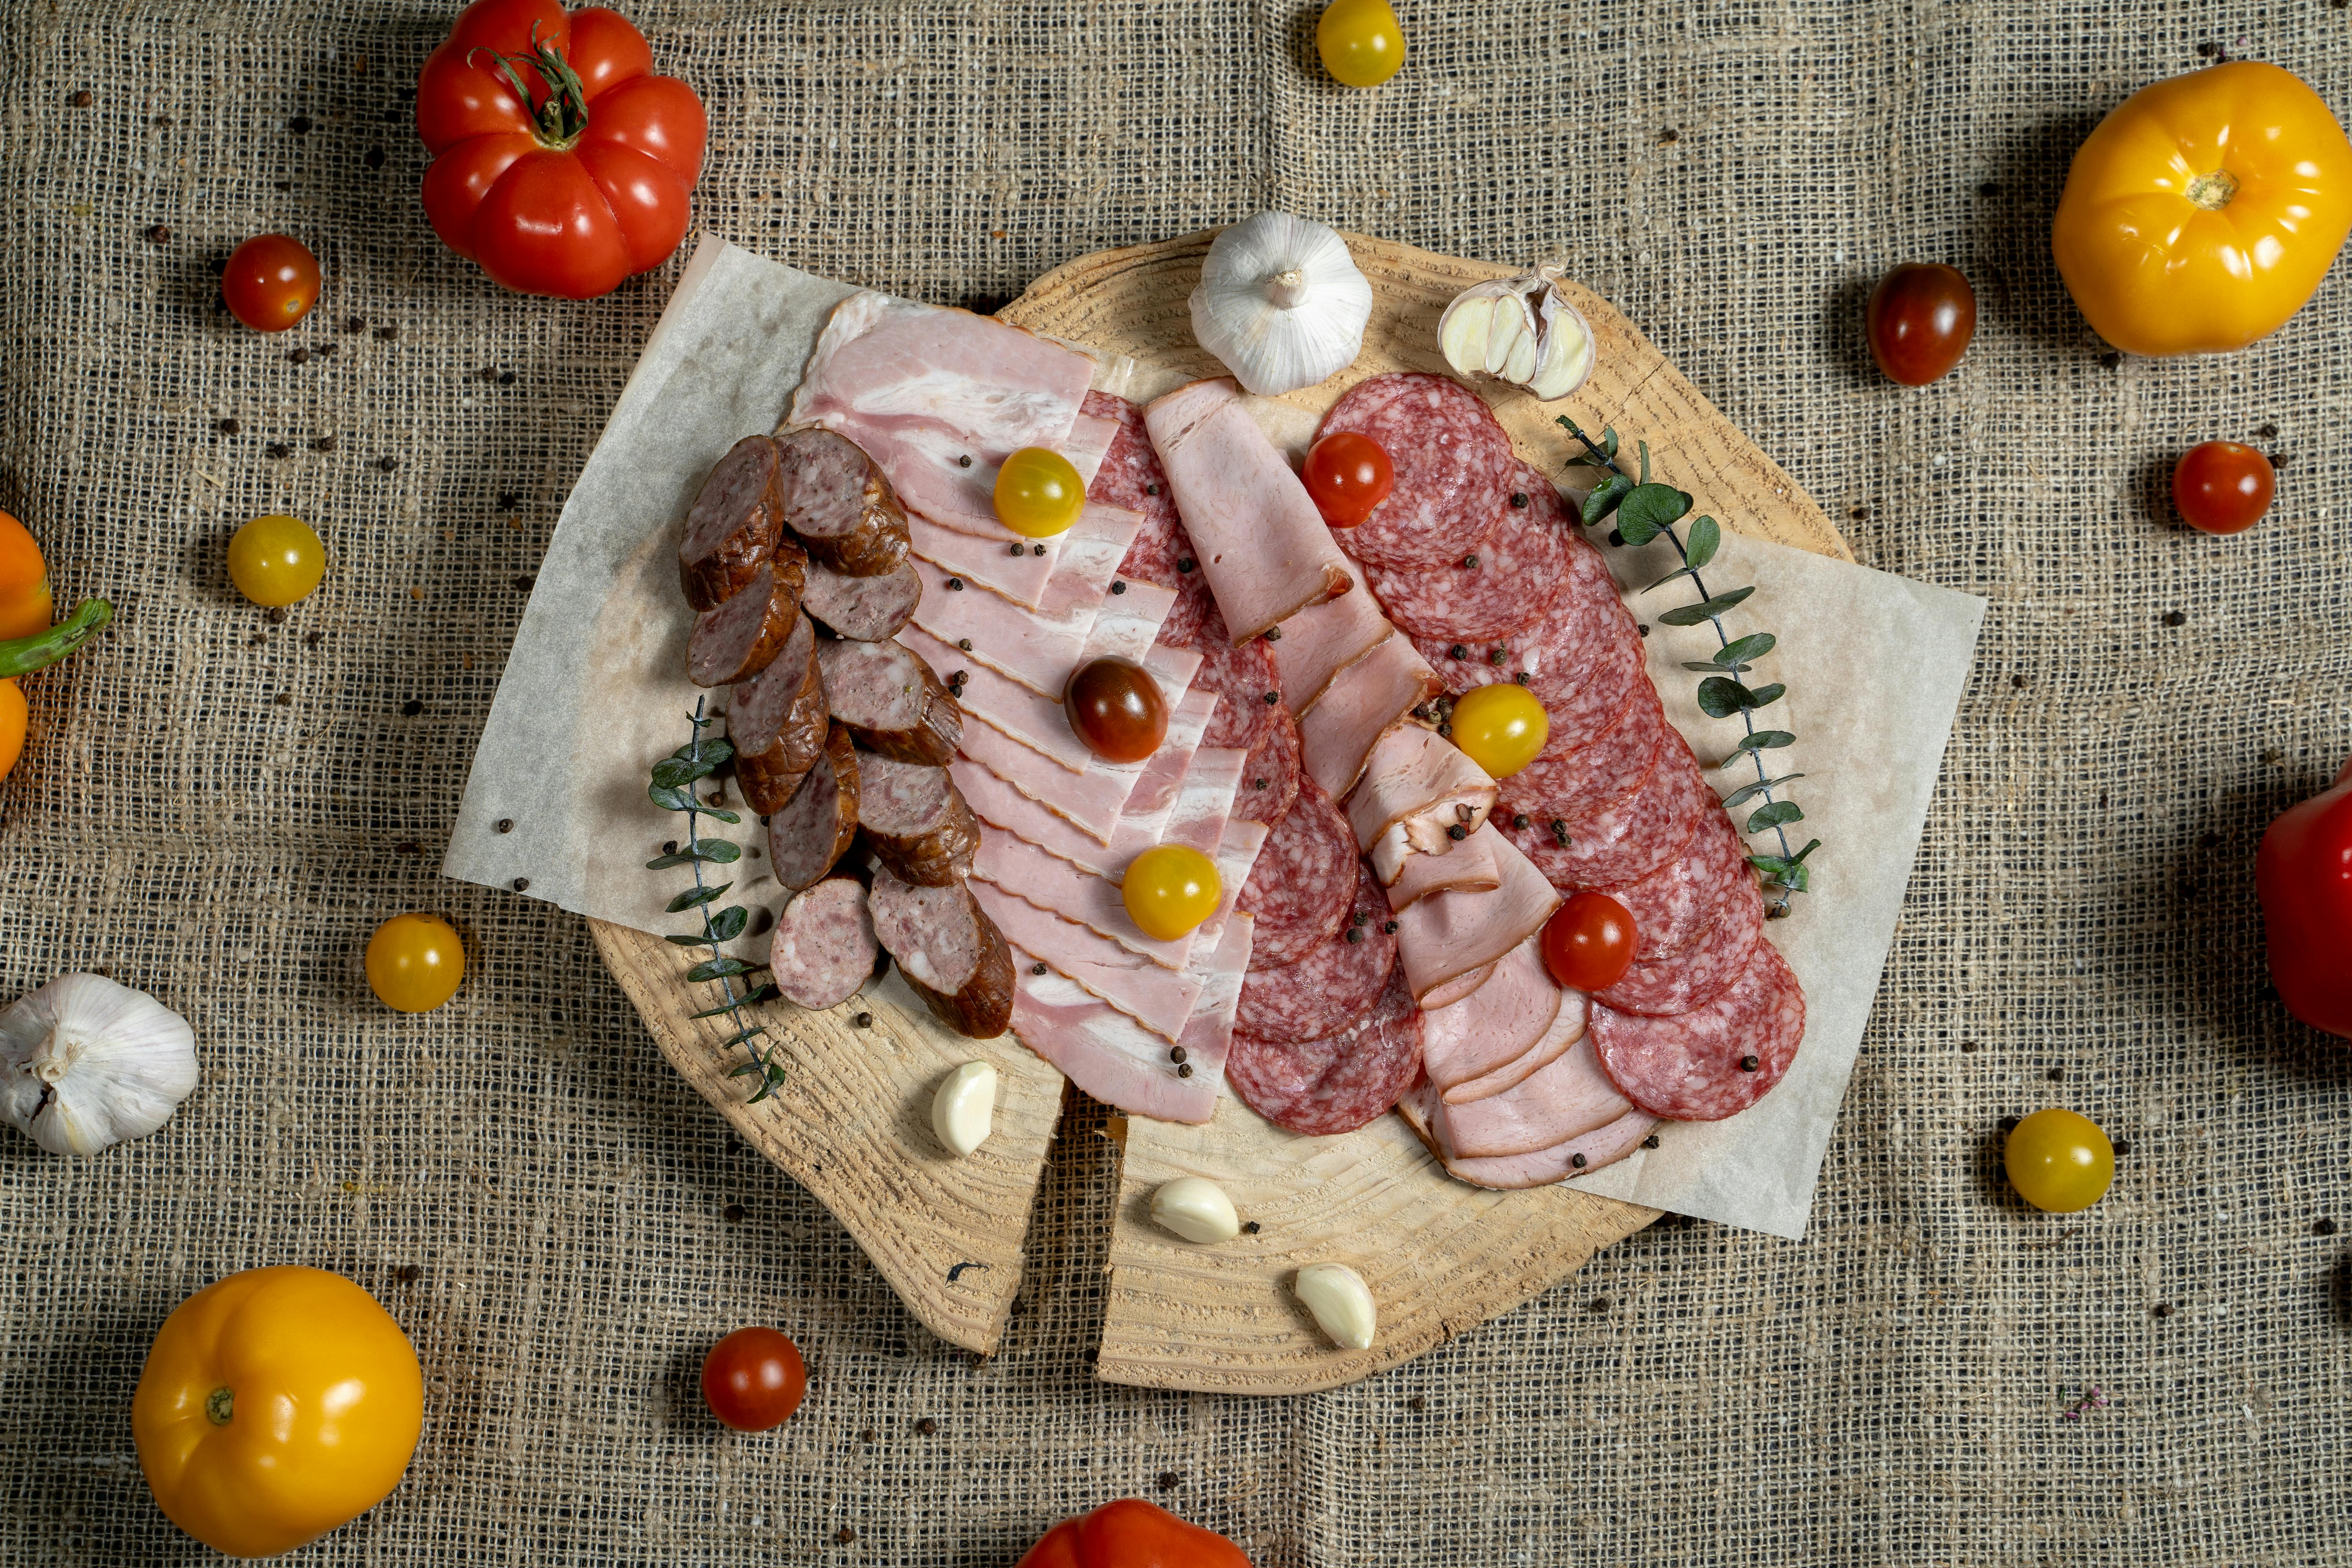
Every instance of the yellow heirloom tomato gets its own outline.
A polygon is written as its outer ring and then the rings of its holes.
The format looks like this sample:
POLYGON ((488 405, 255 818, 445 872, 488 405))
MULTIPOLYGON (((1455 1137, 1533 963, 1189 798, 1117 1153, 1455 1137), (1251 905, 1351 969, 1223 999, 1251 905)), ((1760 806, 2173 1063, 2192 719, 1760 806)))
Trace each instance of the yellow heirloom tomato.
POLYGON ((2276 330, 2312 296, 2352 229, 2352 143, 2318 94, 2290 72, 2270 64, 2241 60, 2148 86, 2111 112, 2077 151, 2053 223, 2053 251, 2067 287, 2094 329, 2120 350, 2150 356, 2234 351, 2276 330))
POLYGON ((399 1326, 365 1290, 341 1276, 307 1267, 273 1267, 234 1274, 188 1299, 166 1319, 153 1343, 131 1405, 132 1433, 143 1472, 163 1512, 194 1539, 234 1557, 272 1556, 293 1550, 375 1506, 394 1488, 409 1463, 421 1433, 422 1382, 417 1358, 399 1326))

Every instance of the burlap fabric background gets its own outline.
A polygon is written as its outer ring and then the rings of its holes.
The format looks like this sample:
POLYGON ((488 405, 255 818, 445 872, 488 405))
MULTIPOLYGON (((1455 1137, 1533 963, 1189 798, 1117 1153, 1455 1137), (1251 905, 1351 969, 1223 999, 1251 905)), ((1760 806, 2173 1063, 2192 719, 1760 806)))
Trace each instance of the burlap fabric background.
POLYGON ((2349 1563, 2346 1251, 2348 1056, 2284 1017, 2263 987, 2250 858, 2263 824, 2352 752, 2346 545, 2352 289, 2339 274, 2286 332, 2234 359, 2111 364, 2059 289, 2044 239, 2071 147, 2105 109, 2215 46, 2289 65, 2352 110, 2352 16, 2326 0, 2228 6, 1406 5, 1412 64, 1384 90, 1342 93, 1310 68, 1311 12, 1288 4, 635 4, 660 61, 700 89, 714 122, 698 221, 782 260, 936 301, 989 303, 1062 259, 1281 206, 1459 255, 1569 258, 1839 519, 1864 561, 1994 603, 1871 1037, 1801 1245, 1669 1221, 1612 1249, 1563 1288, 1399 1372, 1330 1395, 1268 1402, 1131 1392, 1093 1379, 1111 1148, 1075 1121, 1041 1198, 1031 1273, 1003 1353, 982 1365, 926 1336, 821 1207, 745 1149, 665 1067, 572 917, 434 874, 472 749, 548 530, 675 277, 675 266, 586 306, 509 297, 440 248, 422 218, 404 89, 455 5, 16 0, 0 26, 1 501, 46 539, 61 595, 110 595, 121 624, 68 669, 34 679, 35 747, 0 794, 0 994, 86 966, 158 993, 195 1022, 206 1081, 160 1136, 75 1163, 0 1135, 0 1559, 80 1565, 201 1562, 146 1498, 125 1416, 148 1339, 174 1302, 230 1269, 293 1260, 341 1269, 374 1290, 415 1338, 430 1385, 425 1444, 392 1500, 304 1555, 311 1563, 1004 1564, 1056 1516, 1139 1490, 1239 1538, 1263 1564, 2349 1563), (1913 256, 1968 268, 1984 315, 1964 370, 1921 393, 1870 374, 1858 324, 1869 279, 1913 256), (1996 1174, 1999 1120, 2046 1103, 2077 1105, 2130 1143, 2113 1194, 2080 1217, 2024 1211, 1996 1174), (774 1437, 726 1436, 702 1414, 693 1372, 717 1333, 750 1321, 785 1326, 813 1365, 808 1405, 774 1437), (413 1020, 373 1005, 358 958, 375 921, 405 908, 446 910, 470 935, 472 977, 454 1005, 413 1020), (2233 542, 2183 532, 2161 499, 2172 454, 2222 434, 2284 454, 2276 514, 2233 542), (310 240, 330 282, 302 329, 262 340, 215 311, 214 266, 239 238, 275 227, 310 240), (233 594, 221 563, 236 522, 282 507, 318 524, 333 557, 325 588, 278 625, 233 594), (2063 1420, 2085 1384, 2113 1403, 2063 1420))

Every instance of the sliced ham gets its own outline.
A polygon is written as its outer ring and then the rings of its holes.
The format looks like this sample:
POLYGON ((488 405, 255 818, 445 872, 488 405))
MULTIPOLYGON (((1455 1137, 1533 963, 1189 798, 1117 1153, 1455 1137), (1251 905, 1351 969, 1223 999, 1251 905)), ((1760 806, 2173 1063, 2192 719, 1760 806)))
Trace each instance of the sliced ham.
POLYGON ((789 432, 777 439, 784 523, 812 558, 836 572, 857 578, 887 575, 904 563, 909 546, 906 515, 881 468, 855 443, 830 430, 809 428, 789 432))
POLYGON ((1442 685, 1408 637, 1394 633, 1334 678, 1313 710, 1298 720, 1307 772, 1337 799, 1344 796, 1356 784, 1377 741, 1412 710, 1443 689, 1442 685))
POLYGON ((1423 900, 1400 913, 1398 938, 1403 969, 1413 995, 1426 1005, 1442 984, 1480 966, 1496 962, 1539 930, 1560 902, 1559 896, 1528 858, 1487 825, 1473 836, 1487 841, 1498 870, 1498 888, 1489 892, 1445 892, 1423 900))
POLYGON ((679 553, 681 587, 691 608, 698 612, 713 609, 742 590, 778 548, 782 536, 782 508, 778 487, 779 458, 775 442, 762 434, 739 440, 709 474, 686 518, 679 553))
MULTIPOLYGON (((1157 637, 1177 603, 1176 592, 1146 582, 1120 580, 1099 605, 1087 637, 1076 662, 1082 664, 1105 657, 1118 658, 1150 668, 1157 637)), ((1171 660, 1191 659, 1185 681, 1176 683, 1179 689, 1189 683, 1190 669, 1198 668, 1200 656, 1186 650, 1163 649, 1171 660)))
POLYGON ((1427 994, 1416 999, 1418 1004, 1429 1011, 1442 1010, 1473 994, 1487 983, 1498 967, 1497 963, 1487 963, 1469 970, 1432 988, 1427 994))
POLYGON ((1447 1105, 1466 1104, 1508 1091, 1547 1068, 1589 1036, 1591 1000, 1581 992, 1563 989, 1559 1010, 1543 1035, 1518 1056, 1480 1076, 1442 1090, 1442 1098, 1447 1105))
POLYGON ((1381 735, 1370 752, 1362 775, 1348 799, 1347 810, 1360 848, 1368 852, 1393 827, 1402 827, 1406 847, 1423 855, 1443 857, 1458 847, 1486 820, 1498 794, 1495 781, 1450 742, 1417 723, 1395 725, 1381 735))
POLYGON ((769 964, 778 988, 787 998, 806 1008, 822 1011, 846 1000, 872 977, 879 952, 866 887, 852 878, 834 878, 822 880, 793 898, 780 914, 771 945, 769 964))
POLYGON ((977 879, 969 884, 973 897, 1010 941, 1032 953, 1102 1001, 1109 1003, 1152 1032, 1172 1042, 1181 1035, 1201 993, 1202 982, 1189 974, 1169 971, 1070 921, 977 879))
POLYGON ((1334 676, 1357 661, 1391 634, 1392 628, 1370 594, 1349 593, 1296 613, 1282 623, 1275 649, 1283 700, 1296 714, 1304 715, 1317 703, 1334 676))
POLYGON ((860 744, 887 757, 943 767, 953 756, 963 728, 960 709, 930 665, 915 651, 895 640, 872 643, 840 641, 818 643, 818 654, 831 714, 860 744))
POLYGON ((954 646, 965 661, 974 661, 1055 703, 1077 663, 1096 615, 1091 605, 1060 620, 1048 619, 919 558, 913 564, 922 584, 922 595, 912 615, 912 624, 942 643, 954 646))
POLYGON ((1082 413, 1075 419, 1059 449, 1078 471, 1082 485, 1091 487, 1121 428, 1120 420, 1082 413))
POLYGON ((1313 501, 1284 455, 1272 445, 1244 407, 1233 381, 1215 380, 1194 383, 1152 403, 1145 412, 1146 424, 1194 550, 1234 645, 1254 639, 1301 610, 1349 592, 1356 582, 1313 501))
POLYGON ((887 574, 862 577, 845 575, 813 561, 809 565, 802 596, 802 609, 841 637, 862 641, 880 641, 895 636, 907 623, 921 593, 921 584, 911 563, 903 563, 887 574))
POLYGON ((1120 885, 1108 878, 1094 875, 991 824, 983 827, 971 873, 985 882, 1076 923, 1132 952, 1169 970, 1181 971, 1190 960, 1194 932, 1170 941, 1150 938, 1136 926, 1126 911, 1120 885))
POLYGON ((1599 1129, 1549 1149, 1516 1155, 1488 1158, 1446 1156, 1433 1122, 1431 1092, 1425 1081, 1410 1089, 1398 1104, 1407 1120, 1454 1177, 1475 1185, 1501 1190, 1517 1190, 1549 1184, 1594 1172, 1635 1152, 1657 1124, 1657 1119, 1638 1110, 1631 1111, 1599 1129))
POLYGON ((1011 1022, 1015 979, 1005 937, 961 881, 943 887, 919 887, 902 882, 886 868, 875 868, 869 904, 876 935, 908 983, 940 1020, 968 1037, 987 1038, 1002 1034, 1011 1022))
POLYGON ((1411 853, 1404 855, 1396 878, 1386 889, 1391 911, 1401 911, 1432 894, 1453 891, 1470 893, 1492 891, 1499 887, 1499 871, 1488 843, 1472 837, 1443 855, 1411 853))
MULTIPOLYGON (((1101 763, 1074 734, 1059 702, 996 671, 949 642, 944 642, 912 624, 902 635, 901 642, 947 675, 963 674, 958 704, 969 717, 1002 732, 1034 754, 1021 763, 1024 770, 1043 759, 1076 774, 1096 767, 1109 770, 1120 765, 1101 763)), ((1141 764, 1123 764, 1133 772, 1141 764)))
POLYGON ((1538 1045, 1558 1017, 1564 994, 1543 964, 1538 943, 1524 943, 1494 966, 1486 983, 1458 1001, 1427 1011, 1423 1068, 1441 1093, 1509 1064, 1538 1045))
POLYGON ((1433 1126, 1443 1145, 1454 1158, 1502 1157, 1549 1149, 1581 1137, 1618 1120, 1633 1109, 1601 1069, 1590 1036, 1577 1039, 1556 1058, 1513 1086, 1493 1095, 1460 1104, 1441 1099, 1434 1108, 1433 1126))

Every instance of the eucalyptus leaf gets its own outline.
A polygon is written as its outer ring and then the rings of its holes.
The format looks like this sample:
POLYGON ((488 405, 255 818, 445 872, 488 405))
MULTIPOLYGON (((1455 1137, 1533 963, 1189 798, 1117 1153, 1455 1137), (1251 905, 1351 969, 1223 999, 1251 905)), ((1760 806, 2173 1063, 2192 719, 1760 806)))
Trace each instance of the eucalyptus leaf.
POLYGON ((1791 732, 1778 731, 1759 731, 1742 738, 1734 747, 1732 755, 1735 760, 1741 753, 1770 749, 1783 748, 1793 743, 1795 737, 1791 732))
POLYGON ((1645 441, 1638 442, 1640 484, 1645 488, 1651 484, 1651 460, 1649 449, 1645 441))
POLYGON ((1778 645, 1776 636, 1769 633, 1757 633, 1738 638, 1726 645, 1716 656, 1716 662, 1725 667, 1749 662, 1761 658, 1778 645))
POLYGON ((730 1000, 719 1005, 689 1015, 690 1018, 698 1019, 720 1016, 733 1012, 740 1007, 774 1000, 782 994, 774 984, 764 984, 751 992, 739 996, 733 995, 730 987, 730 1000))
POLYGON ((709 775, 715 771, 715 765, 708 762, 691 762, 673 757, 664 759, 655 764, 651 772, 652 781, 657 784, 673 787, 688 784, 709 775))
POLYGON ((730 864, 739 860, 741 853, 740 847, 730 840, 713 839, 702 842, 700 846, 701 857, 706 861, 720 864, 730 864))
POLYGON ((1611 474, 1586 497, 1581 509, 1581 520, 1586 526, 1595 525, 1610 515, 1635 488, 1633 481, 1621 474, 1611 474))
POLYGON ((735 755, 735 752, 730 742, 724 739, 715 738, 702 742, 700 756, 715 766, 726 763, 735 755))
POLYGON ((1801 862, 1815 849, 1821 847, 1822 842, 1818 837, 1808 842, 1806 846, 1789 858, 1793 862, 1801 862))
POLYGON ((1791 773, 1777 778, 1763 780, 1746 785, 1723 800, 1722 804, 1726 810, 1733 809, 1780 784, 1806 776, 1801 773, 1791 773))
POLYGON ((1682 668, 1692 672, 1706 674, 1731 673, 1736 674, 1743 673, 1752 667, 1745 665, 1728 666, 1711 660, 1707 661, 1683 661, 1682 668))
POLYGON ((761 1061, 754 1059, 740 1065, 730 1069, 726 1076, 730 1078, 737 1078, 762 1074, 765 1070, 764 1066, 761 1061))
POLYGON ((1719 595, 1700 604, 1663 612, 1658 618, 1662 623, 1681 626, 1696 626, 1716 618, 1746 600, 1756 591, 1752 585, 1719 595))
POLYGON ((667 912, 676 913, 709 903, 721 896, 728 890, 731 884, 725 884, 713 887, 690 889, 677 895, 666 906, 667 912))
POLYGON ((698 809, 716 821, 730 825, 739 825, 741 819, 738 814, 711 805, 703 805, 698 809))
POLYGON ((748 912, 741 906, 730 906, 717 912, 710 920, 710 933, 720 942, 732 941, 742 933, 748 920, 748 912))
POLYGON ((1769 885, 1785 888, 1791 891, 1806 891, 1809 886, 1809 871, 1795 857, 1786 858, 1750 855, 1748 862, 1763 875, 1769 885))
POLYGON ((722 957, 697 964, 688 972, 687 979, 691 982, 709 981, 750 973, 754 966, 743 961, 730 957, 722 957))
POLYGON ((713 945, 707 936, 699 933, 668 934, 664 940, 673 944, 688 947, 701 947, 713 945))
POLYGON ((1719 549, 1721 537, 1720 527, 1712 516, 1703 515, 1693 521, 1688 531, 1685 555, 1687 566, 1695 571, 1706 565, 1714 559, 1719 549))
POLYGON ((1714 676, 1701 682, 1697 693, 1697 704, 1707 716, 1718 719, 1727 718, 1753 706, 1752 694, 1737 680, 1726 676, 1714 676))
POLYGON ((1645 545, 1686 513, 1690 499, 1678 489, 1662 484, 1643 483, 1626 495, 1617 514, 1617 526, 1629 545, 1645 545))
POLYGON ((763 1026, 755 1025, 745 1027, 730 1037, 717 1043, 715 1049, 723 1049, 748 1043, 769 1033, 763 1026))
POLYGON ((691 808, 694 803, 688 793, 677 787, 656 784, 649 786, 648 798, 656 805, 668 811, 683 811, 691 808))
POLYGON ((1759 808, 1748 818, 1747 831, 1752 834, 1780 826, 1803 818, 1803 811, 1795 802, 1781 801, 1769 804, 1759 808))
POLYGON ((1697 568, 1694 566, 1685 565, 1658 579, 1639 592, 1645 594, 1680 578, 1695 575, 1697 568))
POLYGON ((1781 683, 1771 683, 1753 689, 1749 707, 1759 709, 1769 705, 1785 694, 1786 687, 1781 683))
POLYGON ((664 854, 646 863, 646 869, 662 869, 714 858, 710 856, 696 853, 690 850, 682 850, 664 854))

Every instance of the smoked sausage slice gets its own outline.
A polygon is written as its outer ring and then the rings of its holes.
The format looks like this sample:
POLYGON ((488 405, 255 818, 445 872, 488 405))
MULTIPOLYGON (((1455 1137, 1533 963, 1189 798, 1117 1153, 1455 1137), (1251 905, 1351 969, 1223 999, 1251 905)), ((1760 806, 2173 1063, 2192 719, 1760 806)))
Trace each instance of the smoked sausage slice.
POLYGON ((867 577, 846 576, 812 561, 802 596, 803 608, 841 637, 861 641, 880 641, 893 637, 908 622, 920 598, 923 584, 911 562, 886 574, 867 577))
POLYGON ((827 878, 793 897, 779 917, 771 949, 771 969, 779 991, 792 1001, 813 1010, 830 1008, 849 998, 872 974, 879 952, 865 886, 851 878, 827 878))
POLYGON ((961 880, 943 888, 909 885, 883 866, 874 872, 870 901, 875 932, 910 985, 940 1020, 968 1037, 990 1038, 1009 1028, 1015 980, 1011 952, 1003 936, 961 880))
POLYGON ((818 652, 832 717, 846 728, 860 744, 888 758, 944 767, 953 756, 961 738, 961 710, 930 667, 919 657, 894 640, 869 643, 844 640, 819 644, 818 652))
POLYGON ((860 760, 859 826, 878 859, 904 881, 925 886, 947 886, 970 873, 979 845, 979 826, 947 769, 872 755, 860 760))
POLYGON ((713 687, 744 681, 762 671, 781 654, 803 620, 798 607, 802 574, 796 564, 779 557, 760 567, 741 593, 698 616, 688 644, 689 677, 697 686, 713 687))
POLYGON ((796 890, 808 888, 824 877, 847 850, 856 833, 860 791, 860 760, 846 731, 838 725, 829 727, 822 752, 785 805, 770 816, 769 846, 771 863, 781 884, 796 890))
POLYGON ((829 728, 827 704, 815 649, 814 630, 804 617, 783 653, 762 674, 736 688, 729 719, 730 740, 736 746, 735 772, 745 800, 754 811, 765 816, 783 808, 823 752, 829 728), (779 716, 773 710, 779 702, 789 703, 779 716))
POLYGON ((698 612, 713 609, 745 588, 757 570, 770 560, 781 540, 783 508, 780 486, 781 455, 775 442, 767 436, 751 436, 737 443, 710 471, 687 516, 679 553, 680 583, 689 605, 698 612))
POLYGON ((906 515, 887 478, 862 448, 835 432, 806 427, 778 438, 784 523, 797 534, 813 557, 835 572, 849 576, 878 576, 896 571, 906 560, 910 542, 906 515))

